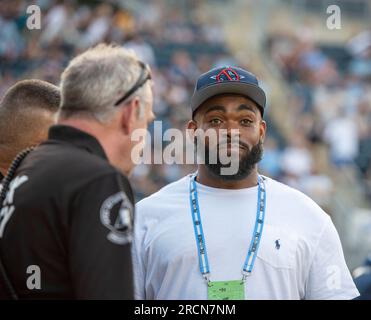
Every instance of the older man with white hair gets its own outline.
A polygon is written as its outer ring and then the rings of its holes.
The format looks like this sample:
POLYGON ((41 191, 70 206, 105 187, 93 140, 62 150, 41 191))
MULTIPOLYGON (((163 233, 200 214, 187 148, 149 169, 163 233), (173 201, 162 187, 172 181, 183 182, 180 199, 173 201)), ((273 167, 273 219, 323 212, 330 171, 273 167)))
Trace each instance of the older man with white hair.
POLYGON ((135 129, 145 129, 153 118, 152 107, 153 102, 150 70, 131 52, 120 47, 101 44, 83 53, 72 60, 61 76, 61 104, 58 114, 57 125, 51 127, 48 140, 33 151, 27 150, 17 158, 5 180, 1 196, 0 237, 1 260, 2 260, 0 293, 6 298, 40 299, 131 299, 133 295, 131 256, 130 252, 132 233, 134 197, 127 177, 135 166, 130 154, 134 147, 141 148, 131 137, 135 129))

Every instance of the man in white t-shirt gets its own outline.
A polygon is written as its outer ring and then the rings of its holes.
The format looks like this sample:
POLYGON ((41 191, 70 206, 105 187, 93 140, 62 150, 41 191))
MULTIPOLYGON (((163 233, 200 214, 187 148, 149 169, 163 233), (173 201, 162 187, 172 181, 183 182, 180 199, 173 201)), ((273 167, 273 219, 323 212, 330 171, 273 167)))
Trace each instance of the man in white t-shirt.
POLYGON ((227 150, 229 154, 239 152, 239 165, 237 173, 230 175, 221 174, 222 162, 199 164, 197 172, 168 185, 149 197, 138 203, 134 236, 133 254, 135 283, 135 295, 137 299, 336 299, 353 299, 359 295, 345 262, 341 245, 337 232, 329 216, 315 203, 302 193, 272 179, 258 175, 257 164, 262 156, 262 146, 267 126, 263 119, 266 97, 255 76, 241 68, 230 67, 213 69, 198 78, 191 104, 193 118, 187 125, 190 130, 200 129, 204 130, 239 129, 239 144, 230 139, 213 144, 205 139, 205 160, 210 149, 227 150))

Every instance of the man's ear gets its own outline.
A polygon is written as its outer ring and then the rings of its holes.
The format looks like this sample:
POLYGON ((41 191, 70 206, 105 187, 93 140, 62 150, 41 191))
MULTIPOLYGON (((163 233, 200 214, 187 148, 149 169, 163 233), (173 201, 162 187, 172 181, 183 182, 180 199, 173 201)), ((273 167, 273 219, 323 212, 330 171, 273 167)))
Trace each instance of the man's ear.
POLYGON ((196 121, 192 119, 193 120, 188 121, 187 125, 187 129, 190 135, 190 138, 194 139, 194 133, 197 128, 198 128, 197 123, 196 121))
POLYGON ((262 119, 260 126, 260 140, 263 144, 264 143, 266 132, 266 122, 263 120, 262 119))
POLYGON ((196 121, 192 119, 193 120, 188 121, 187 125, 187 129, 190 130, 196 130, 197 128, 197 123, 196 121))
POLYGON ((125 105, 122 109, 120 117, 120 123, 121 127, 124 132, 125 135, 130 135, 133 129, 135 123, 138 117, 139 100, 138 98, 134 98, 125 105))

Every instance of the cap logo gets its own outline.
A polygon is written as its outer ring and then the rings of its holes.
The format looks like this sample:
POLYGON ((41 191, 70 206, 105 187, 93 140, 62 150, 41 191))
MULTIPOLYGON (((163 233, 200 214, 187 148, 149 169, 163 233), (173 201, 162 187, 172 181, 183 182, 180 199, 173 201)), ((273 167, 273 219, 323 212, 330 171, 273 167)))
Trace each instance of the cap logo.
POLYGON ((211 76, 210 78, 217 81, 217 82, 230 81, 238 81, 242 78, 244 78, 244 76, 240 76, 234 69, 230 68, 224 68, 216 75, 211 76))

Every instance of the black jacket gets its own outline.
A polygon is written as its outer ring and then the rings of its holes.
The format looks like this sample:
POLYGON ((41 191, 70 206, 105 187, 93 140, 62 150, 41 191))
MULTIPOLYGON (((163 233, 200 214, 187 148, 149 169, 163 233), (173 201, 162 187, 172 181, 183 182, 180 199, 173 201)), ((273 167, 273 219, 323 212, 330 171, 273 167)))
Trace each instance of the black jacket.
POLYGON ((3 205, 0 221, 1 252, 4 266, 19 297, 25 299, 75 299, 133 299, 133 291, 131 256, 130 251, 131 243, 134 201, 132 190, 126 177, 109 164, 104 151, 96 139, 90 135, 71 127, 58 125, 52 127, 49 132, 49 139, 34 150, 24 159, 17 170, 3 205), (40 279, 35 279, 37 267, 40 272, 40 279), (41 288, 36 287, 39 282, 41 288))

